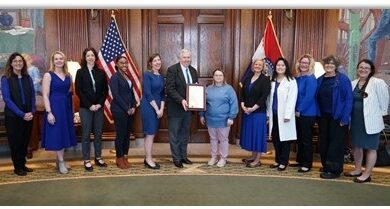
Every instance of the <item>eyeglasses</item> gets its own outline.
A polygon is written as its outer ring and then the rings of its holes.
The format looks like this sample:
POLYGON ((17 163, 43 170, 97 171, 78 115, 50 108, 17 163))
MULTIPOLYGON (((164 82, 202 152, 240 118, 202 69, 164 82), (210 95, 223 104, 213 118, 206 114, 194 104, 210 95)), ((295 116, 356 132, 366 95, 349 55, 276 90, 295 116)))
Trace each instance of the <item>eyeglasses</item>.
POLYGON ((309 62, 302 62, 301 60, 300 64, 304 64, 309 65, 311 63, 309 62))
POLYGON ((366 70, 371 70, 371 67, 365 67, 359 66, 359 69, 366 70))

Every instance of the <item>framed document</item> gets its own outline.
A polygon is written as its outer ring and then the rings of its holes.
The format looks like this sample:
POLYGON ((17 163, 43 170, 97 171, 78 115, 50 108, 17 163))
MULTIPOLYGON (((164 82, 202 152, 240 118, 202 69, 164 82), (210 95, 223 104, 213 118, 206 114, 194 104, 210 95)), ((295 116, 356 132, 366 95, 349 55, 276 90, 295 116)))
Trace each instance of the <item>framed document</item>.
POLYGON ((205 85, 195 84, 188 84, 187 87, 186 92, 187 98, 186 98, 188 106, 189 106, 188 110, 197 111, 205 111, 206 109, 206 102, 205 91, 206 87, 205 85))

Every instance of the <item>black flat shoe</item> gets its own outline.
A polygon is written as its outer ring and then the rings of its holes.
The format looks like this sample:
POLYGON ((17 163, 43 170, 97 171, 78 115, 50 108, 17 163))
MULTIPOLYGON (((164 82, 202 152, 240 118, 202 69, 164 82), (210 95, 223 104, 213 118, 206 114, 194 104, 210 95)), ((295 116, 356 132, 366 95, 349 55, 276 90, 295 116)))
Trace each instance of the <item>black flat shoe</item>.
POLYGON ((364 180, 361 180, 356 177, 355 177, 353 181, 356 183, 361 183, 370 182, 371 180, 371 176, 370 176, 364 180))
POLYGON ((276 169, 279 171, 283 171, 286 170, 287 166, 282 167, 280 167, 284 165, 278 165, 280 166, 276 169))
POLYGON ((26 176, 27 174, 27 172, 22 169, 17 169, 19 170, 14 170, 14 173, 20 176, 26 176))
POLYGON ((362 175, 362 172, 361 172, 357 174, 351 174, 350 172, 346 172, 345 171, 344 176, 349 177, 358 177, 362 175))
POLYGON ((302 167, 300 168, 299 168, 298 172, 303 173, 309 172, 311 169, 310 168, 302 167))
POLYGON ((84 167, 86 171, 91 172, 93 171, 93 167, 90 161, 88 160, 89 161, 84 161, 84 167), (88 162, 90 166, 87 166, 88 162))
POLYGON ((103 160, 102 158, 97 159, 96 157, 95 159, 94 162, 95 160, 95 165, 96 165, 100 167, 107 167, 107 165, 103 160))
POLYGON ((254 160, 255 159, 242 159, 242 163, 243 162, 246 164, 252 163, 254 160))
POLYGON ((33 172, 33 169, 29 168, 25 166, 23 169, 24 171, 29 172, 33 172))
POLYGON ((340 176, 340 174, 337 174, 329 172, 324 172, 320 174, 320 177, 324 179, 332 179, 339 178, 340 176))
POLYGON ((173 162, 175 166, 179 168, 183 168, 184 167, 182 163, 179 161, 175 161, 173 162))
POLYGON ((152 165, 148 164, 146 160, 144 160, 144 164, 146 168, 155 169, 159 169, 160 167, 160 165, 156 163, 155 162, 155 166, 150 166, 152 165))
POLYGON ((184 159, 183 160, 182 158, 181 163, 188 164, 194 164, 187 158, 184 159))
POLYGON ((275 168, 279 167, 279 164, 277 163, 273 163, 275 164, 271 164, 270 167, 271 168, 275 168))
POLYGON ((259 162, 254 165, 250 164, 251 163, 247 164, 246 163, 246 167, 251 168, 260 167, 261 165, 261 163, 259 162))

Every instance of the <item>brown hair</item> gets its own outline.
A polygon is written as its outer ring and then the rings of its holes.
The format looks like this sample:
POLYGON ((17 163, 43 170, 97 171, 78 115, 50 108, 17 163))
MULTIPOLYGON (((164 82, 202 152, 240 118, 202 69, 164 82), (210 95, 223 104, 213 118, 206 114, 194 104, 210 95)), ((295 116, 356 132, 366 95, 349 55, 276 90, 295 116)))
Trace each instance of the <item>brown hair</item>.
POLYGON ((148 60, 147 64, 147 68, 150 72, 152 69, 152 65, 151 65, 153 61, 154 58, 159 57, 161 60, 161 57, 159 53, 155 53, 151 55, 148 60))
POLYGON ((322 63, 323 65, 328 64, 334 64, 336 68, 336 72, 340 64, 340 60, 336 57, 333 55, 329 55, 322 59, 322 63))
POLYGON ((23 66, 21 72, 22 76, 24 76, 28 75, 27 69, 27 65, 26 61, 23 56, 19 53, 17 52, 15 52, 11 54, 7 61, 7 62, 5 66, 5 70, 4 75, 7 77, 5 78, 10 78, 13 73, 13 68, 11 64, 14 59, 19 56, 22 60, 23 62, 23 66))
MULTIPOLYGON (((227 84, 226 80, 225 79, 225 73, 222 68, 217 68, 212 72, 212 76, 214 76, 215 72, 219 71, 223 74, 224 80, 223 79, 223 84, 227 84)), ((213 78, 212 84, 214 87, 215 83, 214 79, 213 78)))

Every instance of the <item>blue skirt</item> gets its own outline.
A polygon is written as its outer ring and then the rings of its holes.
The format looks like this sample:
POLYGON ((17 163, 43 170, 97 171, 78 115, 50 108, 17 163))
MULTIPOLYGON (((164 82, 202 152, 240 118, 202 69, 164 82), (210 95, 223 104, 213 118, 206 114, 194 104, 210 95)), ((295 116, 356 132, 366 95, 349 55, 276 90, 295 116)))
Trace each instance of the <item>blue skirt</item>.
POLYGON ((260 152, 266 152, 267 150, 267 143, 266 136, 267 132, 266 123, 266 114, 264 113, 253 113, 249 115, 243 114, 240 133, 240 146, 244 149, 249 151, 260 152))

